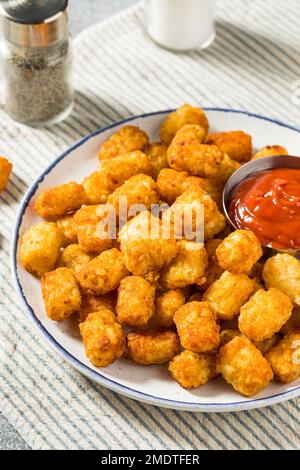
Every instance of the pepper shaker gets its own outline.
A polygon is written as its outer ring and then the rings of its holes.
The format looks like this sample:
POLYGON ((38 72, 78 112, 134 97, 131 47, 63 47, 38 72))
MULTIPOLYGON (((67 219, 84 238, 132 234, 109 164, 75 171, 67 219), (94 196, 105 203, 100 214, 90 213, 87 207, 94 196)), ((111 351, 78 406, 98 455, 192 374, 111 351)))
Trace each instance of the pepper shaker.
POLYGON ((216 0, 145 0, 145 5, 146 23, 149 35, 157 44, 171 50, 178 51, 184 51, 196 49, 203 49, 209 46, 213 42, 215 35, 215 29, 214 24, 216 0))
POLYGON ((2 25, 2 36, 0 46, 4 85, 5 111, 16 121, 32 126, 38 126, 57 123, 67 117, 73 108, 73 93, 71 75, 72 62, 68 18, 68 0, 13 0, 5 2, 0 11, 0 17, 2 25))

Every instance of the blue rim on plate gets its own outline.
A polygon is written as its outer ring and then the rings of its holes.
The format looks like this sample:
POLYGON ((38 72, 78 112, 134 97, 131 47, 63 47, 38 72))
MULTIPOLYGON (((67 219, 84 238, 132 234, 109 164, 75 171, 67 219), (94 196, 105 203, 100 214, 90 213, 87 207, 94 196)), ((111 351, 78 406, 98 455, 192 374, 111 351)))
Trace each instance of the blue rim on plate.
MULTIPOLYGON (((97 130, 76 142, 52 162, 37 179, 28 190, 24 197, 19 210, 13 232, 11 247, 11 270, 17 291, 22 301, 22 307, 25 312, 34 323, 40 333, 52 347, 56 351, 77 370, 90 379, 107 388, 130 398, 156 406, 188 411, 201 412, 220 412, 239 411, 268 406, 294 398, 300 395, 300 386, 288 391, 273 395, 269 397, 226 403, 205 403, 183 402, 174 400, 158 398, 152 395, 137 391, 104 376, 99 372, 97 372, 77 359, 60 344, 56 340, 47 330, 37 318, 32 308, 27 301, 18 275, 17 260, 17 249, 20 229, 23 219, 24 214, 30 201, 40 184, 53 168, 68 155, 87 141, 96 136, 104 132, 137 119, 144 119, 152 116, 168 114, 175 110, 171 109, 162 111, 154 112, 131 117, 97 130)), ((203 108, 207 111, 225 112, 245 115, 266 121, 297 132, 300 134, 300 129, 271 118, 248 112, 239 110, 218 108, 203 108)))

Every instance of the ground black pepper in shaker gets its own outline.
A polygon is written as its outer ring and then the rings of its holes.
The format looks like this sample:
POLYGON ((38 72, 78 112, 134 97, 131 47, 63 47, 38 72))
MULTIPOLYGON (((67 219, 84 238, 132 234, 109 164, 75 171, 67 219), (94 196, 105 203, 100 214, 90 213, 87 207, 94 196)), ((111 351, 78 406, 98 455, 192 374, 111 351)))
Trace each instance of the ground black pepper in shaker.
POLYGON ((31 126, 37 126, 56 123, 66 118, 72 109, 73 103, 73 94, 71 74, 72 62, 67 9, 69 0, 12 0, 5 3, 1 8, 1 16, 3 36, 1 46, 1 53, 4 79, 5 83, 5 108, 8 114, 15 120, 31 126))

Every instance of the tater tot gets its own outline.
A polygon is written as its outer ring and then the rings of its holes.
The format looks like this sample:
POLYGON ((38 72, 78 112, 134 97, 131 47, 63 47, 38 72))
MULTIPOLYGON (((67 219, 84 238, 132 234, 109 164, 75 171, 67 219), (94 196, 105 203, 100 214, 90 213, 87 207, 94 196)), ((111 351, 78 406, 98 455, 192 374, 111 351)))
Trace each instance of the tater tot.
POLYGON ((31 227, 22 235, 19 250, 20 261, 24 268, 29 272, 40 277, 45 273, 53 270, 57 261, 63 241, 62 235, 55 223, 47 222, 39 222, 31 227))
POLYGON ((180 353, 180 347, 178 335, 175 332, 166 330, 148 330, 150 331, 130 332, 127 336, 127 345, 129 357, 135 362, 142 365, 165 364, 172 360, 174 356, 180 353))
POLYGON ((94 205, 92 206, 85 206, 76 212, 73 219, 76 226, 77 231, 78 243, 84 251, 98 254, 113 247, 113 241, 110 237, 110 235, 106 221, 108 213, 107 206, 101 205, 94 205))
POLYGON ((176 255, 178 250, 177 243, 172 237, 168 239, 163 238, 163 227, 159 219, 151 215, 151 213, 144 211, 135 217, 122 228, 119 233, 119 239, 121 246, 121 250, 124 257, 126 266, 129 272, 135 275, 144 277, 151 273, 157 273, 171 262, 176 255))
POLYGON ((100 169, 101 174, 103 174, 107 180, 107 183, 112 190, 112 191, 116 189, 120 186, 126 181, 133 176, 139 174, 143 174, 153 176, 153 168, 150 160, 148 156, 140 151, 129 153, 118 156, 111 160, 106 160, 102 161, 100 169))
POLYGON ((98 204, 102 204, 106 203, 108 196, 112 193, 116 186, 108 181, 107 177, 104 173, 100 171, 96 171, 90 175, 85 178, 82 183, 86 194, 86 204, 91 205, 98 204))
POLYGON ((201 291, 206 291, 209 287, 214 282, 220 278, 224 271, 220 266, 216 254, 217 247, 222 243, 222 239, 210 239, 205 242, 205 248, 207 253, 208 259, 208 267, 205 274, 206 282, 200 286, 199 286, 201 291))
POLYGON ((56 224, 62 235, 63 239, 63 246, 65 247, 71 244, 76 244, 77 242, 77 228, 75 223, 74 222, 73 215, 67 215, 60 218, 56 221, 56 224))
POLYGON ((292 313, 292 315, 282 328, 280 332, 283 336, 284 335, 288 334, 291 330, 296 329, 300 329, 300 308, 295 308, 292 313))
POLYGON ((184 348, 194 352, 203 353, 210 352, 218 348, 220 341, 220 337, 219 333, 220 329, 216 322, 216 318, 208 302, 191 302, 180 308, 174 315, 174 320, 180 340, 181 344, 184 348))
POLYGON ((242 131, 232 131, 230 132, 222 132, 208 135, 206 141, 207 144, 211 145, 215 145, 221 148, 231 159, 242 163, 246 162, 250 160, 252 156, 252 137, 242 131))
POLYGON ((77 244, 71 244, 66 247, 60 254, 57 263, 57 267, 66 267, 72 270, 75 276, 76 277, 83 267, 87 265, 95 256, 95 255, 86 252, 77 244))
POLYGON ((81 308, 78 314, 78 321, 81 322, 85 321, 89 314, 96 312, 104 308, 111 310, 114 314, 116 305, 117 297, 117 291, 112 291, 102 296, 98 296, 93 294, 83 294, 82 299, 81 308))
POLYGON ((255 160, 271 156, 288 155, 288 152, 286 148, 282 146, 276 145, 272 145, 274 146, 267 146, 262 148, 258 151, 256 153, 252 158, 251 160, 255 160))
POLYGON ((199 230, 203 229, 205 241, 212 238, 223 230, 224 230, 226 223, 225 218, 218 209, 217 205, 205 191, 199 187, 192 187, 179 196, 175 202, 163 215, 162 221, 174 228, 175 233, 177 237, 186 238, 193 240, 197 236, 199 236, 199 230))
POLYGON ((222 347, 229 343, 231 341, 238 336, 242 335, 238 329, 225 329, 221 331, 220 336, 220 346, 222 347))
POLYGON ((149 142, 147 134, 136 126, 124 126, 112 135, 107 141, 103 143, 101 147, 98 155, 100 160, 111 159, 122 154, 127 153, 134 151, 139 150, 141 151, 145 149, 149 142))
POLYGON ((263 273, 263 279, 267 287, 273 287, 278 289, 287 295, 294 304, 300 305, 300 261, 288 254, 279 254, 269 259, 268 259, 264 266, 263 273))
POLYGON ((158 176, 161 170, 167 167, 168 167, 167 150, 167 146, 159 142, 157 142, 150 144, 145 150, 146 156, 147 154, 149 158, 153 169, 153 175, 156 179, 158 176))
POLYGON ((118 291, 118 296, 116 309, 118 321, 123 325, 126 325, 132 327, 142 327, 146 326, 152 316, 153 316, 155 308, 155 288, 147 281, 143 278, 138 276, 127 276, 121 282, 118 291))
POLYGON ((268 362, 257 348, 244 336, 242 335, 235 338, 221 348, 217 356, 217 371, 222 374, 227 383, 232 385, 235 390, 245 396, 249 397, 257 394, 268 386, 273 377, 272 370, 268 362))
POLYGON ((257 261, 262 257, 263 253, 261 245, 255 234, 250 231, 244 230, 237 230, 230 234, 219 246, 216 251, 218 261, 220 266, 225 270, 237 273, 244 273, 249 274, 257 261))
POLYGON ((94 293, 99 295, 103 295, 117 288, 124 277, 128 275, 128 272, 125 266, 123 258, 119 250, 115 248, 102 252, 102 253, 91 261, 78 273, 77 278, 81 287, 89 293, 94 293))
POLYGON ((296 380, 300 377, 300 329, 294 329, 289 332, 277 345, 268 352, 266 356, 273 370, 274 374, 276 380, 282 383, 290 383, 296 380))
POLYGON ((168 168, 164 168, 159 174, 157 180, 157 187, 162 200, 169 204, 173 204, 176 199, 184 192, 188 189, 193 186, 197 186, 204 189, 205 183, 206 180, 196 177, 190 177, 188 173, 183 171, 178 171, 168 168))
POLYGON ((62 267, 43 275, 42 280, 42 292, 47 315, 51 320, 58 321, 62 321, 67 319, 74 313, 80 310, 81 306, 81 296, 78 284, 71 270, 67 268, 62 267))
POLYGON ((4 190, 7 184, 10 174, 12 170, 13 166, 5 157, 0 156, 0 193, 4 190))
POLYGON ((272 348, 276 346, 281 339, 282 338, 280 334, 275 334, 270 338, 261 342, 253 342, 257 349, 259 349, 261 353, 265 356, 272 348))
POLYGON ((200 354, 186 350, 177 356, 170 362, 168 370, 176 381, 184 388, 188 389, 201 387, 208 383, 209 381, 217 376, 216 367, 216 358, 214 354, 200 354))
POLYGON ((204 294, 204 299, 208 302, 219 319, 224 320, 233 320, 239 313, 241 308, 254 292, 255 288, 255 284, 254 281, 244 274, 236 274, 225 271, 218 280, 213 283, 204 294))
POLYGON ((43 218, 49 220, 54 220, 54 221, 70 212, 73 212, 79 209, 86 201, 86 195, 82 185, 74 182, 70 182, 59 186, 48 189, 38 195, 34 205, 34 208, 38 215, 43 218))
POLYGON ((80 332, 82 336, 86 354, 92 364, 96 367, 106 367, 122 356, 125 350, 126 340, 125 335, 121 326, 116 320, 114 314, 109 309, 101 308, 99 311, 89 314, 86 320, 80 323, 80 332))
POLYGON ((132 177, 116 190, 108 197, 107 204, 113 206, 118 215, 120 212, 120 204, 123 204, 123 213, 129 209, 128 218, 130 218, 130 206, 141 204, 147 209, 151 209, 151 206, 159 203, 159 196, 155 181, 149 176, 140 174, 132 177))
POLYGON ((270 338, 276 333, 279 332, 282 327, 289 319, 292 313, 292 304, 290 300, 287 296, 277 289, 272 288, 267 291, 261 289, 254 294, 251 298, 241 309, 239 319, 239 328, 241 332, 255 342, 261 342, 270 338))
POLYGON ((201 285, 206 281, 205 274, 208 264, 208 260, 205 248, 203 244, 182 240, 178 242, 178 254, 164 270, 161 275, 161 282, 164 288, 169 289, 183 288, 190 285, 196 284, 201 285))
POLYGON ((163 143, 169 145, 179 129, 188 124, 197 125, 203 128, 205 135, 207 134, 209 126, 208 120, 204 111, 200 108, 185 104, 175 111, 168 116, 161 126, 160 133, 160 137, 163 143))
POLYGON ((150 321, 151 327, 156 328, 170 328, 174 326, 173 318, 177 310, 185 304, 185 295, 183 291, 179 289, 174 290, 170 290, 166 292, 157 295, 155 303, 155 312, 153 316, 150 321))

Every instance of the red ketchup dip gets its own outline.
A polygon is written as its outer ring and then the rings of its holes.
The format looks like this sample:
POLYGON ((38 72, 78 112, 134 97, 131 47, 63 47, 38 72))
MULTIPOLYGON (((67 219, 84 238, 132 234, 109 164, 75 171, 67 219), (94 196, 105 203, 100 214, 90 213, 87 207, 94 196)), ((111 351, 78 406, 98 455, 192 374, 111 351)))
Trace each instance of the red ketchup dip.
POLYGON ((256 174, 248 178, 236 187, 231 197, 228 208, 228 213, 235 226, 241 229, 249 229, 255 233, 263 245, 279 249, 300 249, 300 169, 280 168, 276 168, 256 174))

